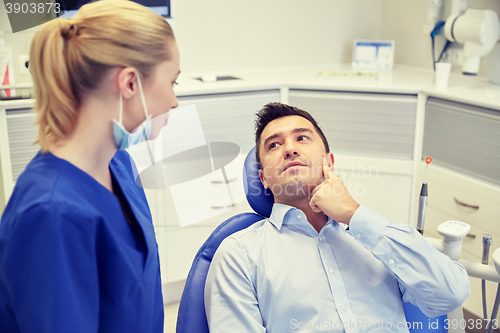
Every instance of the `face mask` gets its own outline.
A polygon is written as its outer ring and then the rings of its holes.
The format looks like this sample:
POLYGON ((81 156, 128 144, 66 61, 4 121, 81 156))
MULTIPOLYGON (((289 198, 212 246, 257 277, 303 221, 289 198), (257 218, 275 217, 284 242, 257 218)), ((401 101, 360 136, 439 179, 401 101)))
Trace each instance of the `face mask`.
POLYGON ((151 115, 148 115, 147 109, 140 79, 139 75, 137 75, 138 84, 142 102, 146 117, 146 119, 131 133, 127 131, 124 127, 122 123, 123 105, 121 91, 119 97, 119 120, 117 121, 113 118, 113 133, 115 142, 119 150, 122 150, 139 143, 148 140, 150 136, 151 132, 151 115))

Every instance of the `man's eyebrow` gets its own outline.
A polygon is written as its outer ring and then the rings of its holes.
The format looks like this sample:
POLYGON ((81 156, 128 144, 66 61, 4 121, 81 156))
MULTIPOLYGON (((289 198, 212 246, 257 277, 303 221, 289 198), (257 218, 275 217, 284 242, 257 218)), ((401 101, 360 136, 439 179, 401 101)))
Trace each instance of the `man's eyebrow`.
POLYGON ((276 138, 281 135, 283 134, 280 132, 273 134, 266 138, 263 145, 266 147, 269 141, 270 141, 276 138))
POLYGON ((299 133, 308 132, 312 134, 314 132, 310 129, 306 128, 297 128, 292 131, 294 133, 299 133))
MULTIPOLYGON (((282 135, 282 132, 278 132, 276 133, 275 133, 266 138, 263 144, 265 146, 267 146, 268 142, 282 135)), ((297 133, 302 133, 307 132, 312 134, 314 132, 310 129, 306 128, 294 128, 296 129, 292 130, 292 133, 296 134, 297 133)))

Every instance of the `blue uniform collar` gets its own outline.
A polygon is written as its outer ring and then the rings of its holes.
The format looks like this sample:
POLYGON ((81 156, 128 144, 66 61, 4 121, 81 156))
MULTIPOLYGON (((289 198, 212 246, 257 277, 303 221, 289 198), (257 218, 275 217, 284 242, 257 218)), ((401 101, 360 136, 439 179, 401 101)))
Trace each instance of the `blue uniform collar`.
POLYGON ((121 189, 142 231, 147 249, 147 255, 144 268, 151 264, 151 260, 157 256, 157 246, 155 240, 154 229, 152 223, 152 219, 149 207, 140 192, 140 188, 134 181, 132 170, 134 166, 130 156, 120 151, 118 151, 111 161, 109 167, 121 189), (122 158, 118 158, 118 155, 123 155, 122 158))

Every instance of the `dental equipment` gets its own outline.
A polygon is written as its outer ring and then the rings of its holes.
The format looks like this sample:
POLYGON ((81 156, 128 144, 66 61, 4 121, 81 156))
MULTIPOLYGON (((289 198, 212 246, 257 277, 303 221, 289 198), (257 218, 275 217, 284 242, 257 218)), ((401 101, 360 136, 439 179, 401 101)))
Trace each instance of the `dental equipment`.
POLYGON ((428 197, 427 184, 428 169, 429 165, 432 161, 432 158, 428 157, 426 159, 426 166, 424 179, 421 190, 420 194, 419 205, 418 215, 417 222, 417 231, 419 231, 423 236, 424 227, 425 215, 428 197))
MULTIPOLYGON (((462 265, 466 270, 469 276, 498 283, 498 287, 493 309, 490 319, 485 315, 485 321, 488 326, 485 330, 486 333, 492 333, 493 329, 497 327, 497 322, 496 318, 500 304, 500 248, 496 249, 492 255, 495 267, 484 264, 485 255, 490 251, 483 247, 483 257, 481 263, 467 260, 460 258, 462 246, 462 241, 470 230, 470 226, 466 223, 458 221, 447 221, 439 225, 437 229, 438 233, 443 236, 443 240, 430 237, 424 237, 428 242, 439 251, 445 254, 462 265)), ((454 321, 458 323, 464 322, 462 307, 459 307, 455 310, 447 315, 450 322, 454 321)), ((450 327, 449 333, 464 333, 466 329, 450 327)), ((487 237, 483 237, 483 242, 490 244, 487 237)))
POLYGON ((446 221, 438 226, 437 231, 443 238, 443 253, 449 256, 453 260, 458 261, 460 258, 462 247, 462 242, 465 237, 471 229, 470 225, 459 221, 446 221))
POLYGON ((440 14, 443 1, 441 0, 429 0, 429 5, 427 17, 427 23, 429 26, 433 26, 438 22, 440 14))
MULTIPOLYGON (((494 323, 498 322, 496 320, 500 304, 500 280, 497 289, 497 294, 496 294, 494 306, 492 312, 489 323, 490 324, 487 333, 493 333, 494 323)), ((498 248, 493 252, 492 257, 492 259, 494 263, 496 271, 500 276, 500 248, 498 248)))
POLYGON ((499 24, 498 15, 492 10, 466 9, 467 5, 467 0, 454 0, 453 4, 452 13, 446 20, 444 31, 446 38, 451 42, 464 44, 464 58, 462 71, 464 75, 477 75, 480 63, 480 58, 488 54, 494 48, 499 36, 499 24))
MULTIPOLYGON (((490 247, 492 243, 492 236, 488 234, 484 234, 482 242, 483 246, 482 263, 484 265, 488 265, 488 260, 490 247)), ((486 291, 486 280, 482 278, 482 292, 483 312, 483 316, 485 321, 485 323, 488 318, 487 312, 486 291)))

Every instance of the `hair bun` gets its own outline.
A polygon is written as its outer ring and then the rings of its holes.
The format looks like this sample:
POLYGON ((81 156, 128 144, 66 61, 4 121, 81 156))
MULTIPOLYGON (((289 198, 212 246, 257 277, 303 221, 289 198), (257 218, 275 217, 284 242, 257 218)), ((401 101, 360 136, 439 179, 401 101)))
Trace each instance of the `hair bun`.
POLYGON ((63 20, 65 21, 61 28, 61 36, 66 40, 68 40, 72 38, 75 34, 78 35, 79 35, 77 26, 74 24, 73 24, 68 20, 63 20))

